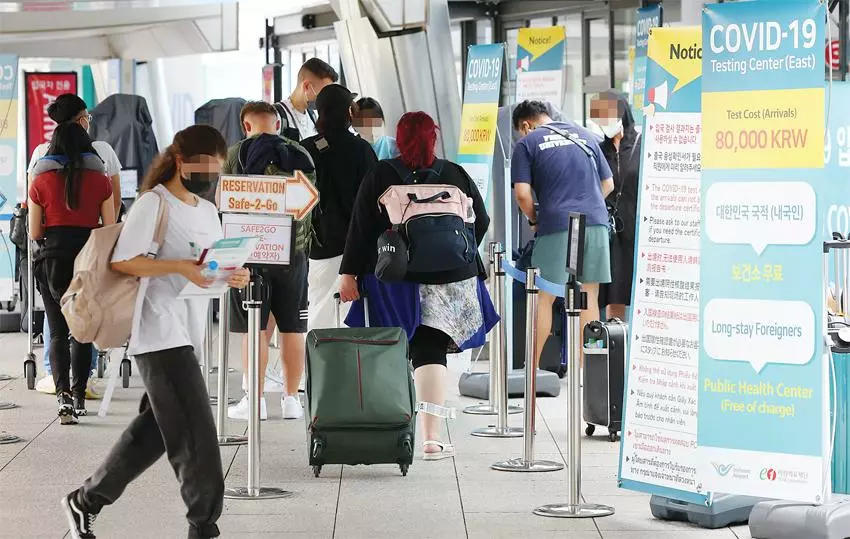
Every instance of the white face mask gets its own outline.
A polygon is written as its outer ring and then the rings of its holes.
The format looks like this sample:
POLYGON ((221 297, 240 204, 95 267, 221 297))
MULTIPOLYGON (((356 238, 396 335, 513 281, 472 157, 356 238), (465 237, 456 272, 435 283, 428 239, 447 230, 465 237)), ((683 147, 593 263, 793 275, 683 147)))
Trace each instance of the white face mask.
POLYGON ((622 133, 623 127, 622 119, 599 119, 595 121, 606 137, 612 139, 616 136, 622 133))
POLYGON ((370 143, 374 144, 377 140, 383 136, 383 127, 375 126, 361 126, 356 128, 359 135, 364 139, 370 143))

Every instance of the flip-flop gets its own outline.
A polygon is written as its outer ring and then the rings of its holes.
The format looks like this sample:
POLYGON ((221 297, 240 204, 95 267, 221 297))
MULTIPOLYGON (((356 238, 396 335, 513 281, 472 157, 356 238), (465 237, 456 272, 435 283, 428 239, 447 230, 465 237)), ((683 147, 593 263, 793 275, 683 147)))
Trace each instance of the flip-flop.
POLYGON ((423 447, 430 445, 439 446, 440 452, 424 453, 423 460, 432 461, 441 460, 454 457, 455 453, 453 445, 434 440, 427 440, 423 442, 423 447))

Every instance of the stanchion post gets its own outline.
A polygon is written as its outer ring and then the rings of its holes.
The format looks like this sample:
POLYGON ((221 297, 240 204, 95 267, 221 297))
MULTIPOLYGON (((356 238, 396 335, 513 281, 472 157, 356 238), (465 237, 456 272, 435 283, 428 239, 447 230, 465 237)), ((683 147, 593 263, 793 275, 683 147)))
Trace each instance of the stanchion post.
POLYGON ((496 309, 500 316, 500 320, 494 329, 491 339, 490 358, 490 405, 496 410, 496 425, 474 430, 471 434, 478 437, 489 437, 496 438, 519 437, 523 435, 523 429, 508 426, 508 414, 521 411, 520 407, 509 407, 507 384, 507 353, 506 348, 505 301, 504 297, 505 285, 505 272, 502 266, 504 251, 499 244, 495 244, 494 258, 491 265, 492 285, 491 295, 496 309))
POLYGON ((252 272, 250 283, 246 291, 244 306, 247 311, 248 327, 248 403, 249 411, 248 434, 248 470, 247 487, 239 487, 231 489, 226 489, 224 497, 232 499, 271 499, 289 497, 293 493, 274 487, 260 487, 260 464, 261 460, 260 441, 259 390, 259 364, 262 294, 262 277, 252 272))
MULTIPOLYGON (((32 246, 32 241, 28 235, 27 240, 26 260, 27 266, 27 320, 26 318, 28 340, 26 357, 24 363, 24 372, 28 389, 32 390, 35 389, 35 380, 37 373, 36 360, 34 352, 34 338, 33 331, 35 282, 33 273, 32 246)), ((27 181, 27 190, 29 185, 27 181)))
POLYGON ((243 445, 247 443, 248 437, 239 435, 226 435, 227 403, 229 402, 227 384, 229 339, 230 290, 221 295, 219 317, 218 364, 217 394, 216 427, 219 446, 243 445))
POLYGON ((572 260, 568 254, 567 267, 570 276, 565 288, 565 313, 568 320, 568 389, 567 430, 569 454, 568 485, 568 503, 546 505, 535 509, 534 514, 542 516, 565 518, 596 518, 614 515, 614 508, 605 505, 582 503, 581 494, 581 442, 582 410, 580 378, 580 362, 583 344, 582 330, 580 318, 581 311, 587 308, 587 299, 578 280, 583 268, 584 230, 584 215, 570 213, 570 247, 567 252, 576 252, 576 260, 572 260), (574 241, 577 248, 573 249, 574 241))
MULTIPOLYGON (((496 382, 495 373, 495 364, 499 355, 499 344, 497 341, 495 331, 491 335, 489 346, 489 381, 488 402, 467 407, 462 411, 467 414, 478 415, 497 415, 497 410, 495 396, 495 386, 496 382)), ((495 289, 496 287, 494 269, 496 251, 501 246, 496 242, 490 242, 488 245, 488 273, 491 277, 490 286, 490 295, 495 299, 495 289)))
POLYGON ((493 464, 491 468, 498 471, 529 472, 542 472, 557 471, 563 469, 564 465, 558 462, 534 459, 534 446, 536 415, 536 343, 537 332, 536 321, 538 309, 538 289, 536 282, 539 272, 538 268, 531 268, 527 269, 526 292, 526 337, 525 360, 525 378, 526 376, 524 407, 525 412, 524 421, 524 442, 523 457, 493 464))

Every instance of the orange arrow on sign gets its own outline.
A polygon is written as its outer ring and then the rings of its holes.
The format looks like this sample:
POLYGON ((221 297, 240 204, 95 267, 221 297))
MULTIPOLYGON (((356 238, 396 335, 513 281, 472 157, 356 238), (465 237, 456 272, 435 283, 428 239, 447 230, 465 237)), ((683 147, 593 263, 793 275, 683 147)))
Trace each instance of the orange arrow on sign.
POLYGON ((292 215, 298 220, 301 220, 315 207, 319 200, 319 193, 308 177, 303 172, 296 170, 293 177, 287 177, 285 195, 286 204, 285 213, 292 215))

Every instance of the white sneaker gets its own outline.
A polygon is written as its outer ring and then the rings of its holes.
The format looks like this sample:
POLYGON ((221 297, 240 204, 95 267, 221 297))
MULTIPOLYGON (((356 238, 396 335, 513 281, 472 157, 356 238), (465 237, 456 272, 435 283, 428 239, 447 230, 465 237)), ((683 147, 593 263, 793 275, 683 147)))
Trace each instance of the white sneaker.
MULTIPOLYGON (((228 407, 228 417, 232 419, 236 419, 245 421, 249 420, 248 396, 246 395, 235 405, 228 407)), ((266 420, 268 416, 267 412, 266 401, 263 396, 260 400, 260 420, 266 420)))
POLYGON ((53 380, 52 375, 48 374, 37 382, 35 387, 36 391, 47 394, 55 395, 55 385, 53 380))
POLYGON ((301 419, 304 414, 303 408, 297 397, 293 396, 284 396, 281 400, 282 414, 284 419, 301 419))

